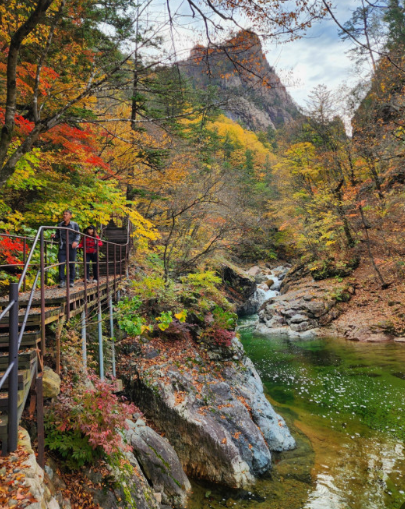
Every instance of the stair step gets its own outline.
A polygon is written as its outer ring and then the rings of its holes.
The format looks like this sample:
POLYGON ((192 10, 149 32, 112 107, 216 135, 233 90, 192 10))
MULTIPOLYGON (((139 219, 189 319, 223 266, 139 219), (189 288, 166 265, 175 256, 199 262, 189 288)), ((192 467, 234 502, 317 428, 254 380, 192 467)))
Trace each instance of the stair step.
MULTIPOLYGON (((34 364, 30 371, 28 371, 28 378, 24 386, 24 390, 22 392, 23 398, 21 404, 19 402, 17 413, 18 422, 20 422, 21 416, 22 415, 29 392, 29 388, 31 385, 32 377, 35 377, 36 367, 34 364)), ((8 431, 7 427, 8 425, 8 417, 4 413, 0 412, 0 440, 2 441, 7 439, 8 431)))
MULTIPOLYGON (((29 316, 27 322, 27 326, 33 328, 31 327, 38 326, 41 322, 41 308, 31 308, 29 316)), ((60 312, 60 306, 56 307, 47 307, 45 310, 45 322, 48 323, 52 321, 52 317, 59 316, 60 312)), ((9 322, 8 312, 0 321, 0 328, 8 328, 9 322)), ((20 307, 19 312, 18 320, 21 325, 24 320, 26 309, 20 307)))
MULTIPOLYGON (((36 350, 30 350, 27 352, 20 352, 18 356, 18 365, 19 369, 30 369, 31 365, 36 359, 36 350)), ((7 352, 0 352, 0 371, 4 371, 8 368, 9 362, 9 357, 7 352)))
MULTIPOLYGON (((29 381, 30 376, 30 372, 28 369, 18 370, 18 390, 22 390, 23 389, 25 384, 29 381)), ((9 389, 8 388, 8 382, 9 384, 8 377, 1 390, 9 389)), ((0 382, 4 375, 4 371, 0 374, 0 382)))
MULTIPOLYGON (((40 329, 33 331, 28 331, 24 332, 21 343, 21 347, 36 346, 41 337, 40 329)), ((0 333, 0 348, 9 348, 9 333, 0 333)))
MULTIPOLYGON (((7 411, 8 407, 8 393, 6 393, 0 392, 0 410, 3 412, 7 411)), ((23 402, 25 394, 25 389, 24 387, 20 390, 18 390, 17 406, 19 407, 23 402)), ((29 387, 26 389, 29 390, 29 387)))

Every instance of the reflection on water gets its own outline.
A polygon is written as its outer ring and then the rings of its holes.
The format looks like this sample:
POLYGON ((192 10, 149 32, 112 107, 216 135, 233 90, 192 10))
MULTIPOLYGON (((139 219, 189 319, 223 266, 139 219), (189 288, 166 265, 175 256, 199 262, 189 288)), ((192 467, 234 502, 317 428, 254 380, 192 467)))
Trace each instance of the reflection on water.
POLYGON ((400 509, 405 500, 405 345, 393 344, 361 344, 337 339, 293 340, 283 337, 266 337, 253 334, 250 321, 241 321, 240 335, 247 353, 259 371, 271 402, 286 420, 297 440, 298 448, 294 451, 274 455, 276 464, 270 478, 259 480, 250 493, 209 488, 205 485, 196 484, 190 507, 194 509, 228 507, 252 509, 400 509))

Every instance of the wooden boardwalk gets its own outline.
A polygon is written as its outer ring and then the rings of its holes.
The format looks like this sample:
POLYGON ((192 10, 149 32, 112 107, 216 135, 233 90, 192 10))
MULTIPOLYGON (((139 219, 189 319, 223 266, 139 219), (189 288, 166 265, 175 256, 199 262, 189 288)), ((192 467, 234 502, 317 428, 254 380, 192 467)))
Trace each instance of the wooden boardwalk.
MULTIPOLYGON (((83 280, 77 281, 73 288, 69 288, 69 304, 67 304, 66 288, 46 287, 45 292, 45 325, 58 321, 62 323, 66 318, 68 305, 70 317, 78 316, 85 308, 85 303, 88 313, 96 309, 99 301, 102 304, 107 302, 108 297, 114 295, 122 276, 116 277, 116 285, 110 277, 107 287, 107 278, 102 276, 99 280, 99 284, 91 282, 85 286, 83 280)), ((38 355, 40 351, 41 335, 41 290, 36 290, 33 295, 32 304, 27 320, 18 358, 18 421, 20 419, 38 370, 38 355)), ((8 367, 9 332, 8 334, 9 320, 8 313, 0 320, 0 381, 8 367)), ((6 444, 8 425, 7 409, 8 405, 8 383, 6 382, 0 391, 0 441, 6 444)), ((20 327, 24 320, 31 292, 19 293, 19 311, 18 320, 20 327)), ((7 308, 9 296, 0 298, 0 310, 7 308)), ((60 346, 58 347, 56 361, 58 365, 60 354, 60 346)))
MULTIPOLYGON (((54 323, 56 326, 51 335, 56 339, 52 342, 56 372, 60 374, 61 362, 61 335, 64 321, 81 314, 83 363, 86 367, 86 326, 90 314, 97 314, 99 345, 99 367, 100 377, 104 379, 104 363, 102 322, 102 307, 110 309, 110 335, 114 335, 112 302, 116 301, 119 296, 119 284, 127 272, 130 249, 133 247, 132 235, 132 226, 128 218, 113 216, 101 234, 103 245, 96 248, 99 265, 99 283, 85 283, 83 279, 77 281, 73 288, 68 287, 62 288, 46 286, 47 271, 59 264, 47 264, 47 250, 46 231, 55 230, 54 226, 41 226, 34 237, 23 237, 5 232, 0 235, 4 237, 20 238, 24 246, 23 256, 24 262, 19 283, 10 283, 9 296, 0 298, 0 440, 2 455, 16 450, 18 437, 18 424, 28 397, 31 393, 30 416, 37 407, 38 448, 38 463, 44 467, 43 386, 44 357, 47 353, 47 325, 54 323), (33 283, 35 291, 21 292, 27 282, 28 269, 36 274, 33 283), (42 284, 41 291, 35 288, 42 284)), ((115 377, 114 343, 112 341, 112 372, 115 377)), ((57 227, 68 237, 68 227, 57 227)), ((86 234, 80 233, 81 239, 88 238, 86 234)), ((84 261, 79 264, 86 266, 84 261)))
MULTIPOLYGON (((45 325, 58 320, 66 314, 67 301, 66 298, 66 288, 47 287, 45 290, 45 325)), ((106 277, 101 277, 99 281, 99 286, 95 283, 87 283, 87 309, 91 309, 98 303, 98 290, 100 293, 100 302, 106 301, 108 294, 114 293, 114 284, 110 278, 108 292, 107 289, 107 281, 106 277)), ((77 316, 84 308, 86 291, 83 280, 76 282, 74 287, 70 289, 69 295, 70 307, 70 317, 77 316)), ((41 294, 40 290, 36 290, 33 295, 33 299, 27 323, 27 327, 40 326, 41 322, 41 294)), ((25 316, 25 308, 27 307, 30 296, 30 292, 26 292, 19 295, 19 321, 21 324, 25 316)), ((0 321, 0 330, 8 327, 8 313, 0 321)), ((8 305, 8 297, 2 297, 0 300, 0 308, 3 309, 8 305)), ((121 279, 118 275, 117 282, 121 279)))

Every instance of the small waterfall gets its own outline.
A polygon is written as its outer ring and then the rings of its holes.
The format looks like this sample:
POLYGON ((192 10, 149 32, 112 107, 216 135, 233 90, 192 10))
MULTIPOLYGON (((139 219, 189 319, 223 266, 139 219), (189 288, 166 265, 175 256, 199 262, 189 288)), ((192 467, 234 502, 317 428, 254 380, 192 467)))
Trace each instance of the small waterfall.
POLYGON ((289 267, 280 266, 275 269, 264 269, 263 272, 258 273, 255 277, 257 282, 259 283, 255 292, 251 298, 244 304, 244 314, 247 315, 257 313, 261 306, 270 299, 278 296, 282 281, 289 269, 289 267), (269 286, 270 281, 274 282, 269 286))

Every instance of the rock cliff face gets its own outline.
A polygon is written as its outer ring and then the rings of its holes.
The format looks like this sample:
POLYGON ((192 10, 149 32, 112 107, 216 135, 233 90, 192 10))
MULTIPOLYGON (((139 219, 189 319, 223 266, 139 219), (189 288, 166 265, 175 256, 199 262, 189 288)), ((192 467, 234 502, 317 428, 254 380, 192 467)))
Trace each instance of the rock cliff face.
POLYGON ((215 87, 223 109, 228 117, 236 121, 240 121, 249 129, 256 131, 266 131, 269 127, 273 129, 291 121, 298 113, 297 107, 281 82, 274 69, 269 65, 263 52, 260 40, 256 35, 246 32, 241 32, 221 46, 197 46, 191 51, 190 58, 180 63, 181 68, 197 88, 205 89, 210 85, 215 87))
POLYGON ((191 477, 202 478, 232 487, 246 487, 258 476, 271 469, 271 451, 281 451, 294 448, 295 443, 284 421, 274 410, 264 395, 261 381, 249 359, 245 357, 242 346, 235 337, 234 342, 234 356, 232 360, 222 361, 212 361, 206 351, 194 343, 180 340, 168 344, 157 339, 140 346, 142 351, 131 365, 132 379, 126 382, 127 391, 142 410, 164 434, 177 453, 185 471, 191 477))

